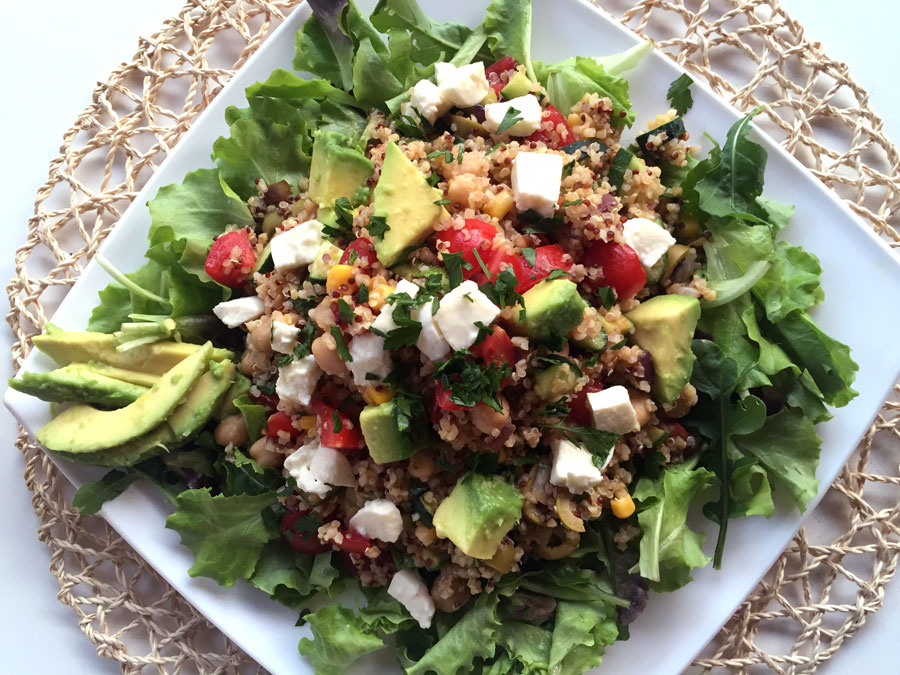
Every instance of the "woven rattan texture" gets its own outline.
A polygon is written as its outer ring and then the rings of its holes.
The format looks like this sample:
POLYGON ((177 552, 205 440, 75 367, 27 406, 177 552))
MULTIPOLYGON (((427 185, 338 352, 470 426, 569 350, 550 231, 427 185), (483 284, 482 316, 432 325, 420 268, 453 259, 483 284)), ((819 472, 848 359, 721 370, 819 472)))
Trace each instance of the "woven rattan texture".
MULTIPOLYGON (((95 89, 92 102, 64 135, 60 154, 51 164, 47 181, 39 190, 25 245, 16 252, 16 276, 8 286, 12 310, 7 317, 16 338, 11 357, 17 369, 30 348, 29 338, 37 332, 143 184, 217 92, 297 2, 290 0, 191 0, 150 39, 141 39, 135 56, 95 89)), ((881 120, 870 109, 866 92, 852 81, 845 65, 830 60, 772 0, 608 0, 599 3, 633 30, 656 40, 661 49, 741 109, 764 105, 763 126, 840 196, 893 246, 900 246, 896 211, 900 196, 897 149, 884 137, 881 120)), ((802 530, 753 594, 747 599, 694 666, 700 670, 806 673, 828 658, 881 606, 885 585, 894 574, 900 549, 899 388, 895 389, 861 445, 816 512, 821 531, 802 530)), ((83 518, 71 507, 67 483, 24 431, 16 441, 26 460, 25 481, 42 524, 38 534, 51 551, 51 570, 60 582, 59 600, 74 609, 81 628, 103 657, 118 660, 124 673, 213 673, 256 672, 257 667, 172 590, 98 517, 83 518)))

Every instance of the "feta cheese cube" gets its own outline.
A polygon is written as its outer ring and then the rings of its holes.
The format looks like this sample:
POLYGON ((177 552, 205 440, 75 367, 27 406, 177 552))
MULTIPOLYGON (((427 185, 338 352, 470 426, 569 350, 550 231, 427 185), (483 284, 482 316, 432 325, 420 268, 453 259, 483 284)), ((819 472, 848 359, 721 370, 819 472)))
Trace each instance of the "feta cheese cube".
POLYGON ((444 337, 435 321, 432 311, 432 303, 429 303, 411 313, 411 317, 421 323, 421 331, 416 345, 420 351, 433 361, 442 360, 450 351, 450 345, 444 337))
POLYGON ((388 594, 402 604, 423 629, 430 628, 435 611, 435 606, 427 586, 417 573, 411 570, 403 570, 396 573, 392 578, 387 590, 388 594))
POLYGON ((496 133, 510 109, 514 108, 517 112, 518 121, 503 132, 513 136, 524 137, 530 135, 540 127, 543 111, 537 98, 532 93, 503 102, 485 105, 485 117, 484 126, 490 131, 496 133))
MULTIPOLYGON (((397 328, 397 324, 393 320, 393 315, 394 305, 387 303, 382 308, 379 315, 372 324, 372 327, 384 333, 386 333, 397 328)), ((393 295, 404 293, 408 295, 412 298, 415 298, 420 289, 418 285, 405 279, 401 279, 397 285, 393 295)))
POLYGON ((672 245, 676 243, 675 238, 665 229, 655 222, 645 218, 633 218, 625 222, 623 228, 623 235, 626 243, 634 249, 643 265, 648 268, 653 266, 672 245))
POLYGON ((530 152, 520 152, 514 159, 511 178, 517 211, 533 209, 544 217, 552 217, 558 206, 563 166, 563 157, 557 154, 530 152))
POLYGON ((475 322, 480 322, 487 326, 500 314, 500 308, 493 304, 487 296, 479 290, 478 286, 474 281, 468 280, 446 294, 440 301, 438 311, 434 316, 434 320, 444 338, 455 351, 466 349, 475 342, 479 329, 475 322))
POLYGON ((283 354, 290 354, 296 346, 300 329, 284 322, 275 320, 271 326, 271 346, 274 351, 283 354))
POLYGON ((288 230, 274 237, 271 241, 271 255, 274 266, 278 271, 291 270, 304 265, 308 265, 316 259, 316 255, 323 240, 323 225, 318 221, 313 219, 299 224, 288 230))
POLYGON ((276 384, 276 394, 281 398, 305 405, 309 404, 317 382, 322 373, 313 356, 309 355, 301 359, 296 360, 279 368, 279 372, 276 384))
POLYGON ((283 467, 283 473, 293 478, 298 488, 308 493, 315 494, 322 499, 331 491, 331 487, 315 476, 311 468, 311 464, 316 453, 320 446, 317 439, 300 447, 285 459, 283 467))
POLYGON ((396 542, 402 531, 403 523, 400 511, 392 502, 386 499, 375 499, 367 502, 349 521, 349 527, 361 535, 391 543, 396 542))
POLYGON ((315 478, 331 486, 337 486, 352 487, 356 485, 356 480, 347 456, 343 453, 320 444, 311 458, 310 469, 315 478))
POLYGON ((449 110, 453 104, 442 95, 437 85, 428 80, 422 79, 411 88, 409 101, 403 105, 403 113, 414 118, 418 114, 432 124, 449 110))
POLYGON ((592 412, 594 427, 599 430, 620 434, 624 434, 640 430, 636 412, 631 402, 627 389, 620 384, 600 391, 588 393, 587 398, 588 405, 592 412))
POLYGON ((443 98, 453 105, 463 108, 474 106, 484 99, 490 90, 490 86, 485 75, 484 62, 475 62, 464 66, 458 67, 448 63, 437 63, 435 69, 435 75, 438 89, 443 98))
MULTIPOLYGON (((603 477, 601 470, 594 465, 593 458, 590 452, 583 447, 563 438, 557 438, 550 444, 553 452, 553 461, 550 478, 550 483, 557 486, 565 487, 573 494, 579 494, 600 483, 603 477)), ((612 448, 606 461, 607 465, 612 455, 612 448)))
POLYGON ((390 374, 392 365, 389 353, 384 350, 384 338, 372 333, 364 333, 353 337, 348 346, 348 350, 353 360, 347 364, 353 376, 355 384, 362 387, 370 386, 378 380, 382 380, 390 374), (376 380, 365 377, 370 373, 378 378, 376 380))
POLYGON ((213 307, 213 312, 220 320, 224 324, 230 328, 235 328, 262 315, 265 309, 263 301, 257 296, 243 297, 219 303, 213 307))

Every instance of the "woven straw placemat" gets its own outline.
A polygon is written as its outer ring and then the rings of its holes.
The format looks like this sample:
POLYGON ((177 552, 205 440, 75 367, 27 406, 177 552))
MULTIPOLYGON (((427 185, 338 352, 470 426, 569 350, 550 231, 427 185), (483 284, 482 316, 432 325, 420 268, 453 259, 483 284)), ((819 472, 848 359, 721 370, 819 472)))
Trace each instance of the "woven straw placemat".
MULTIPOLYGON (((16 277, 7 285, 12 309, 7 317, 15 337, 11 360, 16 370, 31 347, 30 342, 129 203, 193 121, 271 31, 299 2, 292 0, 191 0, 152 37, 140 40, 137 53, 94 90, 93 101, 65 134, 59 156, 50 164, 48 180, 38 192, 26 244, 16 252, 16 277)), ((608 0, 599 3, 633 30, 655 40, 660 48, 741 110, 763 104, 765 113, 757 120, 891 245, 900 247, 896 211, 900 196, 897 149, 884 137, 881 120, 870 109, 866 92, 852 81, 846 66, 829 58, 773 0, 608 0)), ((894 574, 900 550, 900 421, 900 391, 897 387, 816 513, 816 531, 801 530, 773 568, 695 663, 696 669, 794 673, 809 672, 832 655, 881 605, 885 586, 894 574)), ((257 671, 258 666, 210 625, 135 554, 100 517, 81 517, 70 505, 69 486, 38 447, 20 430, 16 443, 26 459, 25 482, 33 494, 33 506, 42 523, 37 535, 51 550, 51 570, 60 582, 59 600, 75 611, 81 628, 103 656, 120 662, 123 672, 224 673, 257 671)))

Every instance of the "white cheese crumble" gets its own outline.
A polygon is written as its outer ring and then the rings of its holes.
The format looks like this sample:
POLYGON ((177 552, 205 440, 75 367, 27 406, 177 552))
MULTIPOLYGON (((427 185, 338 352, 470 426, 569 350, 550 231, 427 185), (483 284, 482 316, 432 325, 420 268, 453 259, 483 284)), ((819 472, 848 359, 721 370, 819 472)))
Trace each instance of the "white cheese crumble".
POLYGON ((355 384, 362 387, 370 386, 390 375, 392 365, 389 353, 384 350, 384 338, 372 333, 363 333, 352 338, 348 347, 349 352, 353 360, 347 364, 353 376, 355 384), (375 379, 365 377, 370 373, 375 376, 375 379))
POLYGON ((421 332, 415 346, 432 361, 442 360, 450 351, 450 345, 444 337, 434 319, 432 302, 429 303, 411 313, 411 318, 421 323, 421 332))
POLYGON ((257 296, 243 297, 219 303, 213 307, 213 312, 220 320, 224 324, 230 328, 235 328, 247 322, 260 317, 265 310, 263 301, 257 296))
POLYGON ((277 271, 287 271, 304 265, 308 265, 314 261, 320 246, 323 242, 323 224, 313 219, 299 224, 272 239, 270 250, 273 263, 277 271))
POLYGON ((435 606, 427 586, 417 573, 411 570, 403 570, 396 573, 391 580, 387 590, 388 594, 402 604, 423 629, 430 628, 435 611, 435 606))
POLYGON ((275 320, 271 325, 271 346, 274 351, 283 354, 290 354, 296 346, 300 329, 284 322, 275 320))
POLYGON ((474 281, 468 280, 446 294, 440 301, 438 311, 434 316, 434 320, 444 338, 455 351, 466 349, 474 343, 479 331, 477 321, 488 327, 500 313, 500 308, 493 304, 487 296, 479 290, 478 286, 474 281))
POLYGON ((282 471, 294 479, 299 489, 323 498, 330 492, 332 486, 352 487, 356 482, 352 469, 346 455, 331 448, 323 447, 317 439, 300 447, 285 459, 282 471))
POLYGON ((636 412, 631 402, 627 389, 619 384, 596 392, 587 393, 587 401, 593 417, 593 425, 597 430, 607 431, 618 434, 624 434, 640 430, 636 412))
POLYGON ((520 152, 514 159, 511 179, 517 210, 522 211, 533 209, 544 217, 551 217, 558 207, 563 166, 563 156, 556 154, 529 152, 520 152))
POLYGON ((416 83, 410 90, 410 100, 401 106, 403 113, 412 117, 418 114, 432 124, 450 109, 452 105, 442 94, 437 85, 428 80, 423 79, 416 83))
POLYGON ((375 499, 367 502, 350 520, 348 524, 351 529, 364 536, 390 543, 396 542, 400 535, 403 527, 402 516, 397 506, 387 499, 375 499))
POLYGON ((309 404, 317 382, 322 373, 312 354, 280 367, 275 390, 279 398, 296 402, 302 405, 309 404))
POLYGON ((623 226, 623 236, 627 244, 634 249, 643 265, 648 268, 654 265, 677 240, 665 229, 655 222, 645 218, 633 218, 625 222, 623 226))
POLYGON ((458 67, 448 63, 436 63, 435 68, 435 77, 439 91, 443 98, 453 105, 463 108, 474 106, 483 100, 490 90, 490 86, 485 75, 484 62, 475 62, 464 66, 458 67))
MULTIPOLYGON (((579 494, 600 483, 603 477, 601 470, 594 465, 593 458, 590 452, 583 447, 563 438, 559 438, 552 441, 553 461, 550 478, 550 483, 557 486, 565 487, 573 494, 579 494)), ((610 461, 612 454, 612 449, 611 448, 604 466, 610 461)))
POLYGON ((485 117, 484 126, 490 131, 496 133, 511 107, 517 111, 515 117, 519 118, 517 122, 503 131, 513 136, 524 137, 529 136, 540 127, 543 111, 537 98, 532 93, 503 102, 485 105, 485 117))
MULTIPOLYGON (((382 308, 380 314, 376 318, 372 324, 373 328, 384 333, 390 332, 398 327, 393 318, 394 305, 390 303, 386 303, 382 308)), ((401 279, 398 283, 392 296, 404 293, 415 299, 420 289, 418 285, 405 279, 401 279)))

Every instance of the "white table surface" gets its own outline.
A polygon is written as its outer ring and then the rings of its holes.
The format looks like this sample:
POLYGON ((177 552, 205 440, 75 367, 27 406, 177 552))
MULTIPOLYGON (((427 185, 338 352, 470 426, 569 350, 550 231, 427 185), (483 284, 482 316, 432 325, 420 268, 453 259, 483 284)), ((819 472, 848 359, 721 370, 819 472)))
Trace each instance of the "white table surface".
MULTIPOLYGON (((0 180, 7 205, 3 220, 4 249, 0 258, 0 279, 4 283, 13 276, 13 249, 23 243, 36 189, 43 183, 50 160, 57 154, 62 134, 90 100, 93 86, 136 51, 137 35, 149 35, 182 6, 182 0, 158 0, 124 4, 116 0, 46 1, 38 5, 12 2, 4 9, 7 29, 0 45, 0 63, 6 65, 0 77, 0 180), (80 36, 77 42, 70 37, 76 30, 80 36)), ((0 436, 7 448, 0 458, 0 526, 0 576, 6 589, 0 607, 0 651, 4 663, 0 671, 19 673, 119 673, 115 662, 98 658, 94 647, 78 628, 75 613, 57 601, 58 583, 48 569, 49 551, 35 536, 38 523, 22 480, 23 460, 12 444, 17 428, 6 410, 0 411, 0 436)), ((900 89, 896 84, 896 65, 900 60, 900 41, 895 37, 900 5, 879 0, 782 0, 782 6, 806 27, 808 38, 822 42, 828 54, 849 64, 852 77, 869 91, 873 109, 884 117, 887 136, 900 143, 900 89)), ((829 675, 850 672, 895 672, 896 625, 900 625, 900 581, 889 585, 884 608, 867 621, 867 625, 819 671, 829 675)), ((8 354, 12 334, 5 322, 0 330, 1 354, 8 354)), ((6 358, 0 360, 0 377, 10 377, 12 368, 6 358)))

